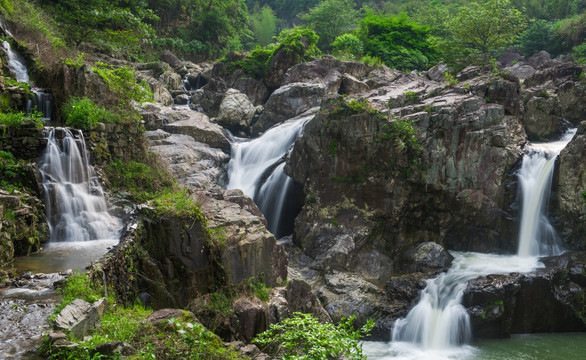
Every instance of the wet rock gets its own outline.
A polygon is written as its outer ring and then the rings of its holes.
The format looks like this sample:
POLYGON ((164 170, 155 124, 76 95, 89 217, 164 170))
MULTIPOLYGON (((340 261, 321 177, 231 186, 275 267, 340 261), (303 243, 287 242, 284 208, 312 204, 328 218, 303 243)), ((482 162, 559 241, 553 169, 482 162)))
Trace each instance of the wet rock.
POLYGON ((177 105, 187 105, 189 102, 190 97, 186 94, 180 94, 176 96, 175 95, 174 102, 177 105))
POLYGON ((125 342, 117 341, 105 343, 96 346, 95 349, 97 353, 107 356, 114 356, 118 355, 125 356, 129 356, 136 355, 138 352, 136 348, 129 344, 125 342))
POLYGON ((233 325, 237 332, 237 334, 241 336, 244 341, 249 342, 256 335, 266 330, 268 326, 264 304, 256 298, 252 299, 240 298, 233 303, 233 311, 238 321, 233 325))
POLYGON ((451 264, 453 257, 439 244, 432 242, 426 242, 418 245, 408 256, 412 261, 407 267, 411 267, 411 272, 419 272, 442 271, 447 270, 451 264))
POLYGON ((256 110, 254 106, 250 101, 247 96, 234 89, 227 89, 225 96, 220 105, 218 118, 217 118, 216 122, 226 128, 234 132, 248 128, 251 124, 253 117, 255 114, 256 110))

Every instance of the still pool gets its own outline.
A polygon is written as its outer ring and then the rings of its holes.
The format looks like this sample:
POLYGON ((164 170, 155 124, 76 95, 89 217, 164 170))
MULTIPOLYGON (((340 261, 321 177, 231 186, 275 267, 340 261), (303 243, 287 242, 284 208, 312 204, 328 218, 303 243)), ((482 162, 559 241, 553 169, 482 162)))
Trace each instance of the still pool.
POLYGON ((392 359, 399 360, 577 360, 586 359, 586 333, 565 333, 561 334, 540 334, 514 335, 509 339, 487 340, 477 342, 473 345, 441 350, 420 350, 411 344, 403 343, 364 342, 364 349, 369 360, 388 360, 392 359))

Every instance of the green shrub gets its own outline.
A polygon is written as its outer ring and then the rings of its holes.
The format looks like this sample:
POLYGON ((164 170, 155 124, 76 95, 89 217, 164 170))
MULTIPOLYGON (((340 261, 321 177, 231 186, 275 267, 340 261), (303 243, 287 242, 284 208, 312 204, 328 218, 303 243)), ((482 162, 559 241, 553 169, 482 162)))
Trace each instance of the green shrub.
POLYGON ((178 54, 183 54, 194 55, 204 53, 206 52, 209 46, 205 44, 198 40, 192 40, 187 42, 180 38, 174 38, 165 37, 161 38, 156 38, 152 40, 154 47, 159 50, 171 50, 178 54))
POLYGON ((355 316, 344 318, 336 325, 329 323, 322 324, 310 314, 296 312, 291 317, 284 320, 280 323, 271 325, 269 329, 253 339, 254 343, 260 346, 261 350, 284 359, 298 360, 333 359, 342 357, 346 359, 359 360, 367 359, 362 352, 362 345, 360 338, 367 336, 374 326, 374 322, 370 320, 360 329, 354 331, 353 324, 355 316))
POLYGON ((111 123, 118 123, 122 121, 120 116, 104 108, 99 106, 89 99, 84 97, 85 98, 72 98, 62 106, 62 114, 65 120, 66 125, 84 130, 90 129, 96 126, 98 122, 111 123))
POLYGON ((152 100, 153 95, 147 83, 143 81, 139 83, 135 80, 135 73, 133 68, 129 66, 114 67, 114 66, 104 63, 99 62, 91 69, 97 73, 108 86, 111 91, 117 96, 119 103, 118 105, 121 110, 125 110, 131 106, 131 102, 135 101, 139 103, 150 101, 152 100))
POLYGON ((357 59, 361 59, 363 52, 363 44, 361 40, 353 34, 347 33, 337 37, 333 43, 331 44, 334 49, 335 53, 339 55, 345 55, 350 58, 357 59))
POLYGON ((62 299, 56 306, 53 314, 51 317, 51 321, 53 321, 61 311, 69 304, 78 298, 86 301, 92 303, 104 296, 103 289, 100 288, 91 283, 86 273, 77 273, 72 275, 67 279, 64 287, 59 290, 62 295, 62 299))
POLYGON ((35 113, 26 114, 23 112, 10 112, 6 113, 0 113, 0 124, 9 127, 20 127, 25 121, 29 121, 33 123, 37 128, 42 128, 44 125, 41 119, 42 118, 41 114, 35 112, 35 113))

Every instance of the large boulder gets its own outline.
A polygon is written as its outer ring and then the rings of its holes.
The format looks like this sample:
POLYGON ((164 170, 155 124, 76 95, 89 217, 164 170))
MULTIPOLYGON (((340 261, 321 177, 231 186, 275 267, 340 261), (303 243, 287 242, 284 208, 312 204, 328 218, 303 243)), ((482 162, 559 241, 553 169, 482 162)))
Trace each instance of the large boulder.
POLYGON ((163 130, 173 134, 177 134, 188 135, 198 142, 207 144, 211 147, 220 149, 227 153, 230 152, 231 146, 229 136, 224 129, 220 126, 211 122, 208 116, 204 114, 188 110, 182 110, 178 111, 174 110, 165 113, 169 124, 163 125, 163 130))
POLYGON ((219 110, 219 114, 216 120, 217 123, 234 132, 244 129, 249 127, 255 114, 256 110, 254 106, 247 96, 234 89, 230 89, 226 91, 225 96, 220 105, 219 110))
POLYGON ((253 129, 258 132, 265 131, 274 125, 283 121, 294 117, 320 104, 326 92, 325 85, 318 83, 291 83, 281 87, 273 92, 265 105, 265 110, 261 115, 258 121, 254 124, 253 129))
POLYGON ((94 330, 103 312, 103 306, 105 299, 99 300, 95 303, 91 304, 81 299, 76 299, 64 308, 55 319, 55 328, 71 332, 76 338, 82 338, 94 330))
POLYGON ((524 114, 525 129, 529 139, 534 140, 551 139, 559 136, 563 129, 562 127, 563 123, 558 103, 555 98, 551 97, 548 92, 544 90, 539 96, 532 97, 525 105, 525 116, 524 114))
POLYGON ((254 336, 267 330, 268 326, 267 316, 265 306, 258 298, 251 299, 243 298, 239 298, 234 302, 233 307, 235 318, 234 317, 235 322, 233 326, 244 341, 249 342, 254 336))

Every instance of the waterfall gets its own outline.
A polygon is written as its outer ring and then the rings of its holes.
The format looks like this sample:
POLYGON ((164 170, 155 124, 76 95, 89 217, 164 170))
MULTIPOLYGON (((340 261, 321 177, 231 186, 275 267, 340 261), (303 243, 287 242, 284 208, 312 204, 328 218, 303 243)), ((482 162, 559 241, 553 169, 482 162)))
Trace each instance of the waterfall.
POLYGON ((40 163, 40 167, 45 195, 46 213, 50 231, 50 242, 79 242, 91 240, 117 239, 119 230, 121 226, 119 219, 110 215, 107 206, 102 189, 88 161, 88 157, 82 132, 63 128, 53 128, 48 130, 47 138, 48 142, 45 152, 40 163))
POLYGON ((28 100, 24 109, 27 114, 31 112, 33 108, 40 112, 44 121, 50 120, 51 116, 52 96, 48 93, 41 89, 36 88, 34 85, 30 84, 30 80, 25 61, 20 54, 13 50, 9 42, 3 40, 3 46, 8 58, 8 67, 15 75, 16 81, 26 83, 31 85, 31 89, 35 97, 33 100, 28 100))
POLYGON ((399 319, 393 324, 391 350, 393 356, 409 354, 408 359, 416 353, 416 358, 431 358, 436 356, 425 351, 444 352, 444 358, 452 358, 455 353, 467 352, 466 348, 459 346, 469 342, 472 338, 469 316, 460 302, 468 281, 478 277, 492 274, 525 273, 543 266, 538 260, 537 255, 554 255, 560 252, 555 240, 555 231, 549 222, 546 212, 556 157, 576 133, 576 129, 571 129, 559 140, 554 142, 530 145, 523 159, 523 164, 519 174, 519 180, 522 202, 522 217, 520 231, 518 256, 506 256, 486 254, 453 252, 454 260, 450 269, 433 279, 427 280, 427 286, 423 291, 417 304, 405 318, 399 319))
POLYGON ((283 172, 287 152, 302 133, 305 125, 315 114, 298 116, 268 130, 261 136, 252 140, 240 138, 236 138, 236 142, 232 145, 232 154, 229 166, 229 180, 228 189, 240 189, 255 201, 266 218, 269 225, 269 230, 278 237, 284 235, 283 223, 286 210, 286 202, 293 189, 294 181, 283 172))
POLYGON ((553 175, 557 156, 570 141, 576 133, 576 129, 570 129, 559 141, 529 145, 523 158, 523 163, 518 175, 521 198, 521 220, 518 252, 518 256, 533 256, 558 255, 561 251, 558 244, 556 233, 547 216, 547 208, 551 187, 551 182, 553 175))

